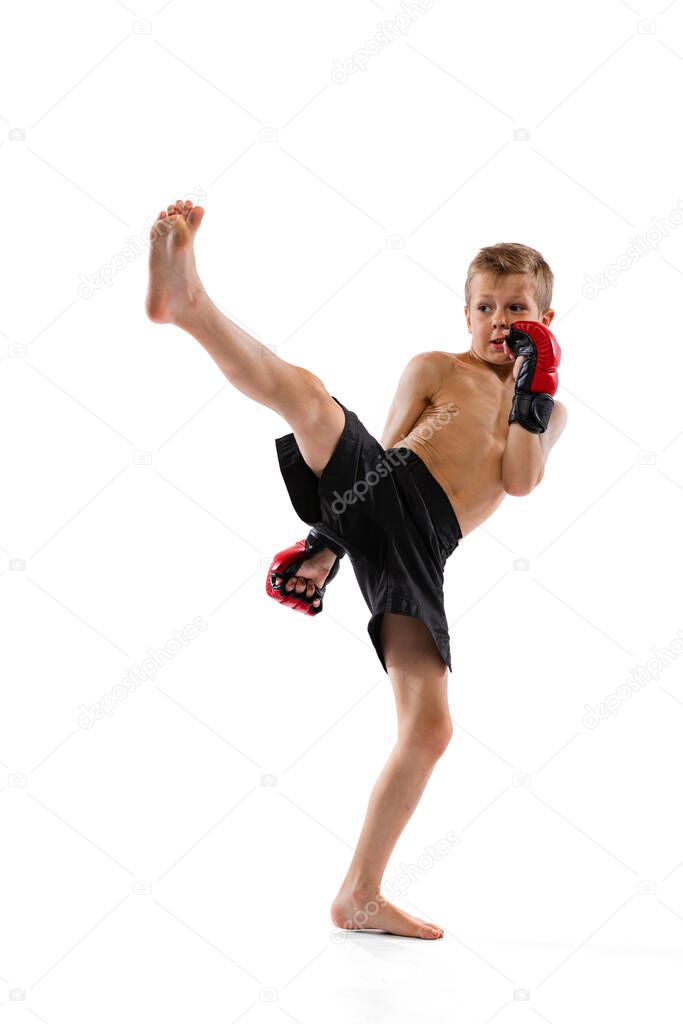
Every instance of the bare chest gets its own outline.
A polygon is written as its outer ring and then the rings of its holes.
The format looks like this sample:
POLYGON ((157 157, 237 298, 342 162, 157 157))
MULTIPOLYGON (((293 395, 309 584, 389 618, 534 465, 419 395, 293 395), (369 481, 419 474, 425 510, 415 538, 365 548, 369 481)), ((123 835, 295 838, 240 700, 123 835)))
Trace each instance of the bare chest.
POLYGON ((451 499, 464 533, 486 518, 503 499, 505 493, 502 482, 502 460, 508 437, 508 420, 513 388, 494 377, 474 371, 465 373, 459 370, 446 376, 404 442, 420 456, 451 499))

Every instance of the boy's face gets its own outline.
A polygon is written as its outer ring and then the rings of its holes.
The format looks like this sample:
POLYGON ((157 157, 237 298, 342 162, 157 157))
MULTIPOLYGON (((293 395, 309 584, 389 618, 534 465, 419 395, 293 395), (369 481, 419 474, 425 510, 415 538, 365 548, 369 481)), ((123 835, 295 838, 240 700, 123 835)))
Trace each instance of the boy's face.
POLYGON ((542 322, 548 327, 554 316, 554 311, 550 309, 541 314, 537 306, 532 279, 526 274, 514 274, 496 278, 493 274, 478 272, 473 277, 470 308, 465 307, 468 330, 472 337, 472 352, 485 361, 499 365, 513 364, 514 357, 503 341, 511 324, 522 320, 542 322))

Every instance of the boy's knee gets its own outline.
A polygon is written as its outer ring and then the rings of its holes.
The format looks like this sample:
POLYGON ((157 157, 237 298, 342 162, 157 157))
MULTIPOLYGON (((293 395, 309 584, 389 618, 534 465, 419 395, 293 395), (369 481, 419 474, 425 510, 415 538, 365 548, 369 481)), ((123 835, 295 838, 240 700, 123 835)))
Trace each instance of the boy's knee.
POLYGON ((330 400, 330 396, 322 380, 315 374, 304 368, 298 367, 300 377, 301 387, 305 396, 313 409, 317 410, 330 400))
POLYGON ((339 407, 321 379, 302 367, 295 367, 296 374, 288 397, 288 409, 281 413, 297 433, 314 437, 325 437, 332 418, 338 417, 339 407))
POLYGON ((321 379, 305 368, 291 365, 287 372, 287 386, 285 391, 280 391, 280 398, 287 410, 280 410, 290 422, 295 418, 300 422, 314 421, 321 415, 321 411, 330 400, 330 396, 321 379))
POLYGON ((443 755, 452 738, 453 732, 452 721, 449 714, 439 714, 419 717, 410 722, 405 724, 403 731, 403 743, 422 756, 436 760, 443 755))

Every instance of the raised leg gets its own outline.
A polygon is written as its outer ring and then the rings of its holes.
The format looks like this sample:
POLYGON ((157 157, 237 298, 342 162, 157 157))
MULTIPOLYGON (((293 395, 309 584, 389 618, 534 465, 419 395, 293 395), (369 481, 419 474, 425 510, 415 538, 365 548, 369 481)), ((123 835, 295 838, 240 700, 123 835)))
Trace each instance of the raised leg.
POLYGON ((244 394, 279 413, 291 427, 305 461, 318 477, 327 463, 343 430, 344 413, 315 374, 304 368, 286 362, 224 315, 209 298, 198 275, 194 253, 194 240, 204 215, 204 209, 179 200, 160 213, 150 232, 149 281, 146 304, 147 314, 154 322, 174 324, 186 331, 199 341, 232 384, 244 394))
POLYGON ((447 698, 448 668, 441 659, 428 628, 416 618, 387 613, 383 616, 381 633, 382 647, 396 702, 398 729, 397 741, 373 789, 355 854, 331 909, 332 921, 341 928, 373 928, 423 938, 441 938, 444 932, 440 927, 405 913, 384 899, 380 892, 381 879, 394 846, 417 805, 437 761, 444 752, 453 733, 447 698))

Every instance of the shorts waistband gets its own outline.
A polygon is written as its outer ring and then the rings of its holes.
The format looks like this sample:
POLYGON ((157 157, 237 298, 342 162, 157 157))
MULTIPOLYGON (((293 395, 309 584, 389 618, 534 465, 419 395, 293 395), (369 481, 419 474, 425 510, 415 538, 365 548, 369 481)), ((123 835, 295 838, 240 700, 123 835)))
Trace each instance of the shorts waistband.
POLYGON ((427 508, 435 529, 450 556, 462 537, 462 531, 453 507, 445 491, 429 470, 423 460, 411 449, 404 446, 399 446, 394 449, 387 449, 387 451, 397 450, 401 452, 401 459, 416 481, 420 492, 425 496, 427 508))

